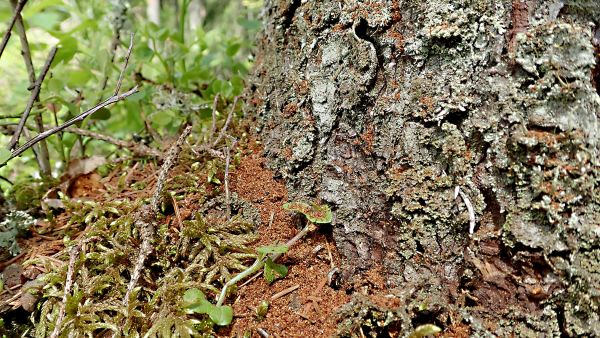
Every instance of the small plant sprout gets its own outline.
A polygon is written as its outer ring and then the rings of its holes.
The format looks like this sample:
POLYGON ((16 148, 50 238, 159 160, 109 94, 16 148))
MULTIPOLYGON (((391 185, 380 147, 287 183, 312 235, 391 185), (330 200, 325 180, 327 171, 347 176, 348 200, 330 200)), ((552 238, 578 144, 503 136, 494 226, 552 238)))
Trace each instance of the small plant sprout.
POLYGON ((265 278, 270 284, 278 278, 275 274, 279 275, 279 277, 285 277, 288 268, 283 265, 274 263, 277 259, 287 252, 288 248, 296 243, 310 232, 316 229, 316 224, 324 224, 332 222, 332 214, 331 210, 327 205, 309 204, 302 202, 291 202, 283 205, 283 208, 287 210, 302 213, 307 218, 308 222, 304 228, 284 245, 280 246, 270 246, 257 248, 258 256, 254 264, 227 282, 222 289, 217 302, 217 306, 221 306, 225 299, 228 288, 236 284, 245 278, 260 271, 264 266, 264 272, 265 278))
POLYGON ((263 320, 266 316, 268 312, 269 306, 269 302, 265 300, 262 300, 258 305, 256 309, 256 315, 258 320, 263 320))
POLYGON ((233 309, 229 306, 214 305, 208 301, 203 293, 199 289, 193 288, 185 291, 183 298, 185 310, 189 313, 207 314, 211 320, 213 322, 218 325, 223 326, 229 325, 233 318, 233 309))

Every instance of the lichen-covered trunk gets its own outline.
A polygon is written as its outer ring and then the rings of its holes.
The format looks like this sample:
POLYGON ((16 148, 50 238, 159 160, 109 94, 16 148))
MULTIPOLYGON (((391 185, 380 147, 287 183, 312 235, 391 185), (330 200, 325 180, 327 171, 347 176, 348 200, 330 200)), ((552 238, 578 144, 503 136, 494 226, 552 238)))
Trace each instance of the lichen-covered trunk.
POLYGON ((260 37, 249 110, 255 118, 271 166, 284 178, 295 199, 318 198, 334 208, 333 237, 345 259, 344 278, 348 279, 377 262, 385 268, 388 287, 405 290, 404 305, 413 318, 422 306, 439 326, 464 321, 476 336, 486 334, 527 336, 600 335, 600 104, 599 89, 600 4, 594 1, 535 1, 531 0, 429 1, 333 1, 265 1, 265 29, 260 37))

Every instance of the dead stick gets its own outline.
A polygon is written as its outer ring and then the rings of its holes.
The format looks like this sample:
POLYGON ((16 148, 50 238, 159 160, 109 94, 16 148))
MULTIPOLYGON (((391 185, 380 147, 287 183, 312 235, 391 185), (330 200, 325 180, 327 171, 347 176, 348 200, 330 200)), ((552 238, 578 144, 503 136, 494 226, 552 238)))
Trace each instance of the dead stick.
MULTIPOLYGON (((33 89, 35 85, 36 79, 35 69, 34 68, 29 43, 27 38, 26 31, 21 14, 17 14, 16 29, 20 39, 22 54, 29 78, 30 88, 33 89)), ((41 173, 45 176, 51 176, 51 170, 48 148, 45 141, 41 141, 39 147, 39 156, 35 157, 37 158, 41 173)), ((36 114, 34 118, 38 128, 38 132, 41 133, 44 131, 43 120, 41 114, 36 114)), ((14 10, 17 8, 18 4, 17 0, 10 0, 14 10)), ((39 103, 39 94, 35 101, 39 103)))
POLYGON ((14 134, 8 145, 8 149, 11 150, 15 147, 22 132, 26 121, 29 115, 34 103, 37 99, 41 89, 42 84, 48 71, 55 56, 57 51, 57 46, 53 47, 48 56, 40 74, 36 81, 28 102, 14 134))
POLYGON ((109 143, 121 148, 130 150, 133 153, 138 156, 150 156, 159 158, 163 155, 160 151, 144 145, 133 142, 120 140, 107 135, 102 134, 98 133, 88 130, 74 127, 70 127, 65 130, 67 132, 79 135, 81 136, 88 137, 109 143))
POLYGON ((231 147, 227 146, 226 153, 226 159, 224 179, 225 192, 226 214, 227 219, 229 220, 231 216, 230 196, 229 185, 229 170, 230 164, 231 152, 235 147, 237 140, 234 139, 232 144, 231 147))
POLYGON ((10 38, 12 30, 18 17, 20 14, 23 8, 27 2, 27 0, 20 0, 15 9, 15 12, 13 16, 11 21, 8 26, 2 41, 0 44, 0 57, 1 57, 3 53, 10 38))
POLYGON ((275 294, 270 298, 271 300, 272 301, 282 297, 294 291, 300 287, 300 286, 301 285, 297 284, 293 286, 285 289, 275 294))
POLYGON ((132 51, 134 40, 134 34, 133 31, 130 35, 130 42, 127 53, 125 58, 125 62, 123 64, 115 90, 113 94, 113 96, 117 96, 119 94, 124 76, 125 70, 127 69, 129 61, 132 51))
POLYGON ((223 138, 232 119, 233 113, 236 107, 239 97, 235 97, 234 100, 232 107, 229 113, 225 123, 218 136, 216 140, 212 143, 212 148, 215 148, 218 144, 223 138))
POLYGON ((67 299, 70 293, 72 288, 75 271, 75 266, 76 260, 84 244, 97 238, 95 237, 91 237, 84 240, 79 241, 76 245, 71 248, 69 261, 66 279, 64 288, 64 292, 58 316, 56 320, 55 327, 49 338, 57 338, 61 331, 61 326, 65 316, 67 299))
POLYGON ((183 144, 191 132, 192 126, 187 126, 173 146, 169 150, 165 158, 165 161, 162 167, 157 181, 157 185, 154 192, 151 202, 152 211, 156 213, 159 212, 159 208, 161 201, 162 197, 162 193, 164 189, 164 184, 168 175, 170 170, 174 164, 180 151, 183 144))
MULTIPOLYGON (((61 125, 48 130, 38 135, 13 151, 11 157, 7 161, 19 156, 32 146, 52 135, 69 127, 78 122, 82 121, 89 116, 101 109, 124 99, 139 91, 137 86, 120 95, 111 97, 99 104, 75 117, 61 125)), ((0 165, 0 167, 4 166, 6 162, 0 165)))
POLYGON ((100 103, 66 122, 61 125, 39 134, 35 137, 27 142, 22 146, 12 151, 11 155, 4 163, 0 163, 0 168, 4 166, 12 159, 18 156, 37 143, 56 133, 61 131, 71 126, 72 125, 82 121, 89 116, 101 109, 105 107, 120 101, 138 92, 138 87, 137 85, 125 93, 118 94, 118 91, 121 87, 123 79, 123 75, 126 69, 133 46, 133 33, 124 66, 122 68, 116 87, 115 95, 100 103))
POLYGON ((211 128, 208 140, 210 141, 208 142, 212 141, 213 138, 216 131, 216 113, 219 96, 219 94, 217 93, 214 98, 213 102, 212 111, 212 119, 211 128))
POLYGON ((140 231, 140 235, 142 238, 142 243, 140 247, 140 251, 133 270, 124 299, 124 307, 128 307, 130 296, 136 286, 147 257, 152 251, 151 239, 154 234, 154 228, 153 221, 157 212, 158 214, 166 179, 180 152, 182 146, 191 131, 191 126, 187 126, 184 130, 176 142, 172 145, 167 154, 158 177, 157 182, 150 204, 142 208, 135 216, 136 224, 140 231))

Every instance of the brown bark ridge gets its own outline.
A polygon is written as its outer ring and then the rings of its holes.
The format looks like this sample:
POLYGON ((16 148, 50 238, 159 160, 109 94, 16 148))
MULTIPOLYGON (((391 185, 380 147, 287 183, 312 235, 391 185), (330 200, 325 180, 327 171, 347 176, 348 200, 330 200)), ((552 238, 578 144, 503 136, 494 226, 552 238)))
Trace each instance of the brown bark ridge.
POLYGON ((595 65, 600 23, 600 4, 594 1, 448 1, 269 0, 265 5, 265 29, 261 36, 247 110, 255 119, 271 166, 286 182, 293 199, 320 199, 334 208, 333 237, 345 260, 345 279, 377 262, 386 268, 388 286, 393 290, 410 291, 403 305, 413 320, 424 314, 415 310, 426 302, 428 320, 444 327, 461 321, 470 325, 472 335, 562 336, 600 336, 600 98, 595 87, 598 70, 595 65), (469 223, 475 216, 475 233, 469 234, 469 223), (471 216, 466 206, 469 201, 474 206, 471 216))

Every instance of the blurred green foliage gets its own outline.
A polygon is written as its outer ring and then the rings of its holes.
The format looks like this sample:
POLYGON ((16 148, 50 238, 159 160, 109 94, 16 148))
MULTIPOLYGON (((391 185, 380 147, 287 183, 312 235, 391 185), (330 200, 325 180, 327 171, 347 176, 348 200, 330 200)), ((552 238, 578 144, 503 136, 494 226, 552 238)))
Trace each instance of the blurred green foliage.
MULTIPOLYGON (((35 105, 32 115, 40 114, 45 125, 60 124, 112 95, 127 51, 130 31, 135 34, 133 50, 123 84, 124 91, 138 84, 142 85, 140 92, 117 104, 101 110, 83 122, 80 127, 125 140, 148 135, 144 120, 163 137, 173 134, 184 121, 193 122, 196 128, 206 128, 210 122, 212 102, 216 93, 220 95, 220 107, 226 106, 243 90, 245 77, 251 65, 252 38, 261 25, 255 18, 262 2, 258 0, 229 1, 213 0, 177 0, 163 1, 160 10, 160 25, 147 20, 147 2, 140 0, 30 0, 22 11, 37 76, 50 50, 57 43, 59 50, 41 90, 40 103, 35 105), (196 27, 192 28, 192 17, 196 17, 196 27)), ((0 100, 0 133, 0 144, 3 149, 12 132, 5 127, 17 123, 29 97, 29 80, 21 54, 21 47, 18 35, 14 33, 0 61, 0 90, 4 94, 0 100)), ((48 138, 53 175, 59 176, 72 158, 93 155, 117 156, 122 154, 116 147, 99 141, 64 132, 48 138)), ((0 169, 0 174, 14 181, 37 175, 38 170, 33 152, 29 150, 21 157, 13 160, 5 167, 0 169)), ((12 16, 12 8, 8 0, 0 3, 0 31, 4 32, 12 16)), ((21 143, 38 132, 31 115, 27 125, 28 137, 21 136, 21 143)), ((0 186, 5 192, 8 187, 6 182, 0 182, 0 186)))

